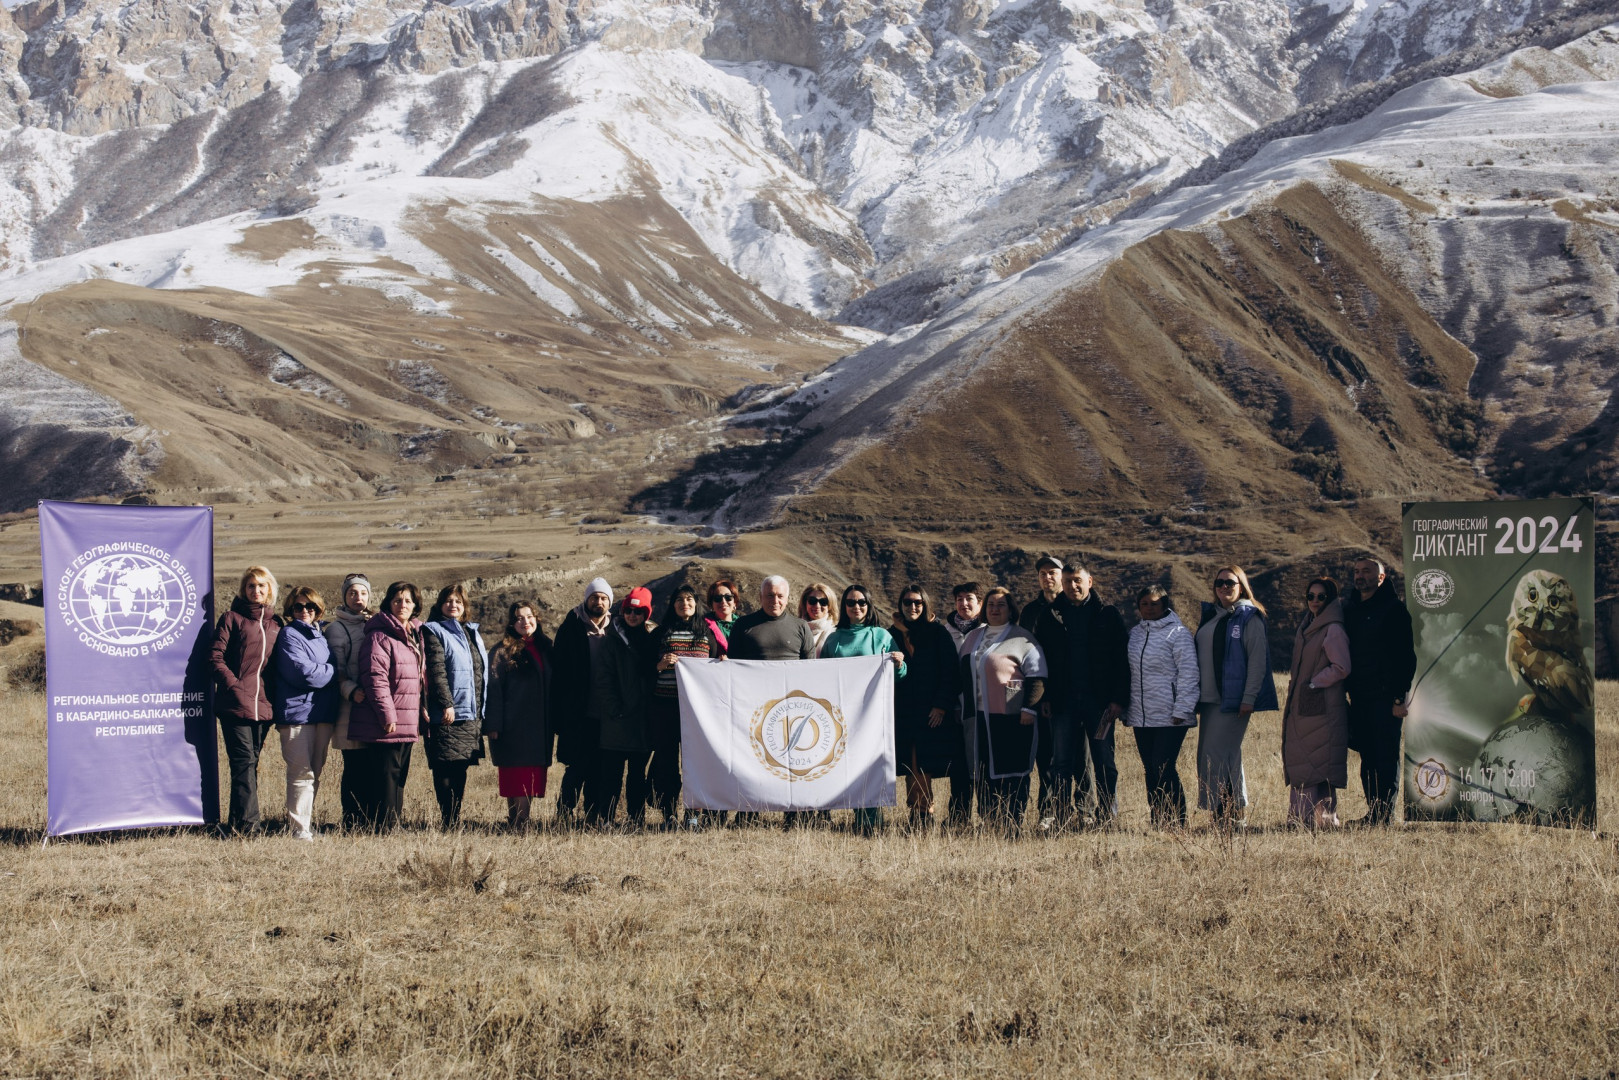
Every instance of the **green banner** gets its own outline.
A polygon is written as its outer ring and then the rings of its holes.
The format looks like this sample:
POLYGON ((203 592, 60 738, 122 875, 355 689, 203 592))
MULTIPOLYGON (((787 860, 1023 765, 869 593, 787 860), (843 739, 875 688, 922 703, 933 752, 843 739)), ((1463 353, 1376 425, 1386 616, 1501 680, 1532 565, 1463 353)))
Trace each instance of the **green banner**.
POLYGON ((1407 607, 1412 616, 1418 664, 1405 727, 1404 787, 1406 820, 1463 820, 1595 827, 1594 508, 1591 498, 1522 501, 1406 504, 1403 519, 1407 607))

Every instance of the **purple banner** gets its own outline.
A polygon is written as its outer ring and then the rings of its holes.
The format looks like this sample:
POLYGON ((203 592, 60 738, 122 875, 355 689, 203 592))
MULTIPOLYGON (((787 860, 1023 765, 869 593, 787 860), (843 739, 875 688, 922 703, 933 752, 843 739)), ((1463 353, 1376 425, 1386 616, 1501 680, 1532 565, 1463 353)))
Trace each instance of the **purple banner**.
POLYGON ((143 507, 41 502, 39 508, 46 617, 47 717, 47 836, 116 829, 216 822, 220 813, 209 657, 213 624, 211 507, 143 507))

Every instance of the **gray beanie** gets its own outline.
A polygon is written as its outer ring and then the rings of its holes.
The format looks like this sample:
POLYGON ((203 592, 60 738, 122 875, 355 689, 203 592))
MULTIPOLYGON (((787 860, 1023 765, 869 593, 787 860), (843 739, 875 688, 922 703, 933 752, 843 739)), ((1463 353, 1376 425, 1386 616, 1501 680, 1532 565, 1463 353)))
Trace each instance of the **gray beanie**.
POLYGON ((597 593, 601 593, 607 595, 609 606, 614 601, 614 593, 612 588, 605 578, 597 577, 589 582, 585 589, 584 600, 588 601, 590 596, 597 593))
POLYGON ((366 575, 359 573, 349 573, 343 580, 340 595, 345 596, 352 585, 357 584, 363 585, 369 594, 371 591, 371 585, 366 575))

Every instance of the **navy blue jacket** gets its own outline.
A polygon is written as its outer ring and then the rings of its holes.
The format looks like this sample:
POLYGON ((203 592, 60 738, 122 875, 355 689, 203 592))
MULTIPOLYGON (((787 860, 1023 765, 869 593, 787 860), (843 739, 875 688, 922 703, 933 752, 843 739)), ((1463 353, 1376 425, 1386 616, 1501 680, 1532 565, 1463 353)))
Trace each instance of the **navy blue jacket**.
POLYGON ((293 620, 281 629, 275 643, 272 662, 274 677, 269 681, 273 721, 279 724, 335 723, 340 705, 337 681, 328 646, 319 624, 293 620))

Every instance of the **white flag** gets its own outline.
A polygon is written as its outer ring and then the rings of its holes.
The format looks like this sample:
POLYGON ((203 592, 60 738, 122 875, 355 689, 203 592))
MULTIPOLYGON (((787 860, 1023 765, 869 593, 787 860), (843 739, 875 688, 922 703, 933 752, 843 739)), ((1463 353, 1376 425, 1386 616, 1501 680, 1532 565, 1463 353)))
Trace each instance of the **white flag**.
POLYGON ((894 806, 896 801, 893 695, 894 665, 886 655, 801 661, 680 660, 676 667, 681 712, 683 795, 687 807, 710 810, 805 810, 894 806))

